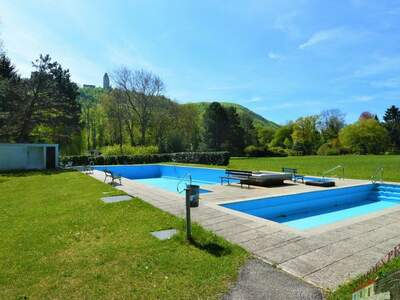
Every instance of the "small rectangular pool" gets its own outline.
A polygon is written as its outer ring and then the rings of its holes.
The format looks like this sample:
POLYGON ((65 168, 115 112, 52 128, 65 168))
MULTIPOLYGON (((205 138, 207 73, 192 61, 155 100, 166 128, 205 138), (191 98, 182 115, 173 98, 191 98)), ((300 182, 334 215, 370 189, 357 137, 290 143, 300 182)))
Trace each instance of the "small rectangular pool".
POLYGON ((283 196, 265 198, 222 204, 221 206, 241 212, 287 225, 299 230, 305 230, 314 228, 359 216, 362 216, 388 208, 394 207, 400 204, 400 185, 378 184, 380 185, 369 184, 367 185, 343 188, 324 191, 312 192, 283 196))
MULTIPOLYGON (((176 166, 172 165, 153 164, 149 165, 121 165, 99 166, 95 166, 95 169, 100 171, 106 169, 111 171, 121 176, 147 185, 152 186, 172 192, 177 192, 177 184, 181 182, 180 187, 181 189, 185 187, 185 183, 189 183, 189 175, 191 176, 192 184, 202 186, 220 184, 220 177, 225 175, 225 170, 221 169, 212 169, 197 167, 176 166)), ((206 193, 210 192, 209 190, 200 188, 200 193, 206 193)))

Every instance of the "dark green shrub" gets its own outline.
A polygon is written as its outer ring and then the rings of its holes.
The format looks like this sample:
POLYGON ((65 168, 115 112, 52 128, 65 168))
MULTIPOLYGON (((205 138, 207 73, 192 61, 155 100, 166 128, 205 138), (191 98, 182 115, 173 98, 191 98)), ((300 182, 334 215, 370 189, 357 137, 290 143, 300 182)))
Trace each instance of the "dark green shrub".
POLYGON ((244 152, 247 157, 263 157, 267 156, 267 151, 265 147, 259 146, 251 145, 244 148, 244 152))
POLYGON ((274 157, 287 157, 288 155, 287 151, 284 149, 280 147, 272 147, 267 150, 267 156, 274 157))
POLYGON ((151 154, 140 155, 102 156, 89 156, 85 155, 71 156, 65 156, 61 158, 61 163, 65 165, 66 163, 71 162, 73 166, 89 165, 92 160, 95 165, 106 165, 129 164, 144 164, 166 162, 193 163, 202 164, 225 165, 229 164, 230 155, 229 152, 181 152, 179 153, 151 154))

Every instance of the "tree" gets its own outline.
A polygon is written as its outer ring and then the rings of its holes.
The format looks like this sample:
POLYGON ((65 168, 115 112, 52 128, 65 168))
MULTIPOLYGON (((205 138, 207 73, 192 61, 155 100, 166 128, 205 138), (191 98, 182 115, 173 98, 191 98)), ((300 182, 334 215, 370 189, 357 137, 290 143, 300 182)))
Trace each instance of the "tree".
POLYGON ((78 92, 78 88, 76 84, 71 82, 69 71, 62 69, 61 65, 56 62, 52 62, 49 55, 41 55, 33 64, 34 70, 31 74, 30 79, 23 81, 23 90, 24 88, 23 100, 18 111, 14 112, 19 123, 17 138, 17 142, 24 142, 32 140, 31 134, 36 126, 43 126, 50 129, 52 140, 59 143, 64 144, 68 142, 73 134, 80 130, 80 106, 77 100, 78 92))
POLYGON ((326 110, 322 112, 321 113, 319 117, 318 127, 321 132, 322 135, 325 142, 327 142, 337 138, 340 131, 345 125, 345 119, 344 121, 345 114, 340 111, 341 110, 335 109, 331 109, 333 110, 326 110))
POLYGON ((123 150, 124 138, 124 127, 126 116, 127 105, 121 91, 114 90, 109 93, 103 95, 102 100, 102 104, 104 108, 109 121, 110 130, 113 132, 112 136, 117 137, 111 142, 116 143, 120 146, 120 150, 121 154, 123 153, 122 148, 123 150))
POLYGON ((19 108, 19 104, 23 102, 21 98, 22 89, 21 88, 21 77, 17 74, 15 66, 11 62, 9 58, 5 54, 1 54, 0 57, 0 141, 7 142, 13 141, 16 134, 17 128, 17 124, 14 112, 17 112, 19 108))
POLYGON ((15 141, 20 142, 38 141, 45 142, 53 142, 65 145, 75 138, 80 131, 80 107, 76 99, 78 92, 78 86, 70 80, 70 75, 68 70, 64 70, 57 62, 52 62, 50 56, 42 56, 33 63, 34 70, 29 79, 21 79, 16 72, 14 67, 9 60, 3 55, 0 60, 1 78, 2 92, 1 111, 2 119, 6 120, 2 126, 0 133, 2 140, 9 142, 15 141))
POLYGON ((390 140, 394 150, 400 150, 400 109, 393 105, 387 109, 383 118, 384 120, 384 126, 387 130, 389 134, 390 140))
POLYGON ((273 139, 276 131, 274 128, 265 126, 261 126, 257 127, 257 139, 259 144, 263 146, 267 146, 273 139))
POLYGON ((387 130, 373 118, 371 119, 362 119, 351 125, 345 127, 340 131, 339 135, 339 139, 342 145, 350 149, 353 153, 366 154, 378 154, 384 152, 387 148, 389 138, 387 130))
POLYGON ((320 134, 317 128, 318 116, 309 116, 305 117, 300 117, 294 124, 292 136, 293 142, 293 150, 300 152, 305 155, 309 155, 314 154, 319 147, 321 143, 320 134))
POLYGON ((272 147, 280 147, 285 148, 287 149, 292 147, 293 143, 292 135, 293 133, 293 127, 294 127, 293 123, 289 123, 286 125, 282 126, 275 131, 274 136, 270 143, 271 148, 272 147))
POLYGON ((223 108, 221 104, 217 102, 212 102, 207 108, 204 114, 204 142, 208 149, 213 151, 217 151, 222 149, 223 144, 225 141, 226 132, 228 121, 225 109, 223 108))
POLYGON ((235 155, 241 155, 244 147, 244 131, 241 125, 240 117, 237 112, 235 107, 229 107, 225 109, 226 113, 227 121, 228 125, 226 129, 226 136, 225 134, 226 139, 224 147, 224 150, 227 150, 231 152, 235 155))
POLYGON ((359 118, 360 122, 362 120, 372 119, 376 118, 376 115, 373 114, 367 111, 366 111, 362 113, 361 113, 359 118))
POLYGON ((129 107, 132 111, 132 114, 136 116, 138 121, 141 136, 140 141, 141 146, 146 144, 146 136, 151 120, 154 107, 153 103, 154 97, 160 96, 164 89, 164 85, 161 79, 156 75, 148 71, 143 70, 133 71, 130 70, 125 67, 123 67, 114 73, 114 79, 117 89, 121 90, 126 101, 129 105, 129 107))
POLYGON ((243 141, 245 146, 252 145, 256 144, 258 135, 259 129, 254 126, 253 119, 247 114, 242 114, 241 117, 241 127, 243 128, 244 134, 243 141))

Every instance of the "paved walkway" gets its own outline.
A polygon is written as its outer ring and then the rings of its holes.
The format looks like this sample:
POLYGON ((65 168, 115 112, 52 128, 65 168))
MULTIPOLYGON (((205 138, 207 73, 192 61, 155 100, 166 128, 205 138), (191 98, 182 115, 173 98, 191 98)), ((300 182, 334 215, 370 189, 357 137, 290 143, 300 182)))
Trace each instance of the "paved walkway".
POLYGON ((256 300, 283 300, 320 300, 324 299, 323 295, 321 290, 297 278, 270 266, 257 259, 251 259, 241 269, 237 283, 223 299, 226 300, 245 300, 249 299, 256 300))
MULTIPOLYGON (((202 194, 200 207, 192 210, 192 219, 204 227, 229 240, 240 245, 257 256, 291 274, 320 287, 333 289, 345 281, 368 270, 386 254, 391 248, 400 243, 400 207, 391 208, 379 213, 372 214, 327 226, 322 230, 300 232, 283 225, 266 220, 238 213, 221 207, 216 204, 218 201, 303 192, 322 189, 299 184, 276 188, 253 188, 249 189, 231 186, 213 186, 201 187, 213 190, 213 193, 202 194)), ((131 195, 136 196, 161 209, 180 217, 184 217, 184 197, 174 193, 137 183, 133 180, 122 179, 122 185, 116 187, 131 195)), ((340 186, 363 184, 367 182, 349 180, 339 182, 340 186)), ((103 181, 104 177, 102 172, 95 171, 93 176, 103 181)))

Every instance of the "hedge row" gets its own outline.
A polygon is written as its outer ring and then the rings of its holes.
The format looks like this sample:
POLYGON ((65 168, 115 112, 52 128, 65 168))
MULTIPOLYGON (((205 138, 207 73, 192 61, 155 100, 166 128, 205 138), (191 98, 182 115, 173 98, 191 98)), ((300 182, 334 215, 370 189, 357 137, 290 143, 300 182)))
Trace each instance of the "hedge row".
POLYGON ((62 157, 61 160, 62 164, 72 163, 73 166, 89 165, 91 161, 96 165, 106 165, 129 164, 144 164, 166 162, 192 163, 201 164, 224 165, 229 165, 230 156, 229 152, 182 152, 180 153, 150 154, 144 155, 130 155, 108 156, 91 156, 87 155, 67 156, 62 157))

